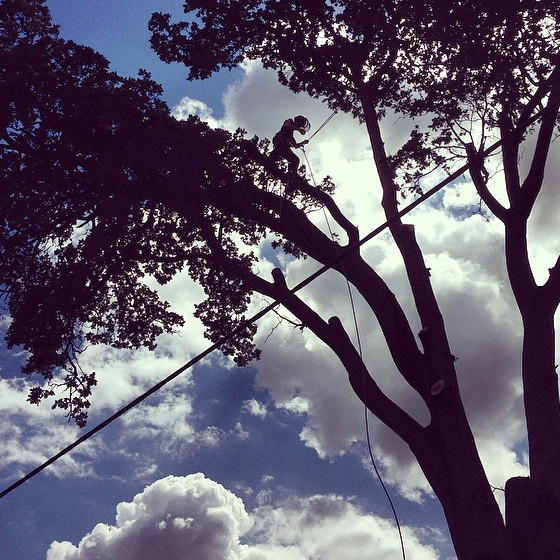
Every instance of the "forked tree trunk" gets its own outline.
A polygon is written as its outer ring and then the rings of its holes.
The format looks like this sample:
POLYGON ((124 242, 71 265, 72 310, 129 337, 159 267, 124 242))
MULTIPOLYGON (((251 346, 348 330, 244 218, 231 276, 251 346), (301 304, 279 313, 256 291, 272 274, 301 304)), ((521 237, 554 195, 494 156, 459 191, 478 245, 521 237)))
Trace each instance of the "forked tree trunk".
MULTIPOLYGON (((421 392, 431 412, 431 423, 426 429, 426 436, 420 445, 411 444, 411 449, 443 507, 457 555, 460 560, 507 560, 504 523, 478 454, 475 441, 466 416, 458 389, 453 356, 450 351, 443 319, 433 291, 422 253, 415 238, 413 228, 405 226, 396 219, 390 228, 405 265, 415 303, 422 325, 420 336, 424 349, 424 374, 427 391, 421 392), (429 388, 439 381, 443 383, 443 390, 436 395, 431 395, 429 388)), ((374 159, 383 189, 383 206, 387 219, 393 219, 397 212, 397 191, 382 140, 377 116, 368 93, 364 91, 362 103, 374 159)))

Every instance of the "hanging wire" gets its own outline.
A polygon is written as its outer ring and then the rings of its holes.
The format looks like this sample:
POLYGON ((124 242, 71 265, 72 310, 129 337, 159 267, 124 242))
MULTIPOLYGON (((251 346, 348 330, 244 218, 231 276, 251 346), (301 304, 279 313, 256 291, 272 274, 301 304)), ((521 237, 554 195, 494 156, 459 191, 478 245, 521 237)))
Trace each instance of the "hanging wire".
MULTIPOLYGON (((363 391, 364 413, 364 419, 366 440, 370 461, 381 486, 390 505, 397 529, 401 546, 402 558, 406 560, 404 540, 398 514, 391 496, 384 482, 373 453, 369 428, 368 409, 366 403, 366 385, 365 378, 366 374, 363 356, 363 350, 352 287, 347 276, 343 260, 341 266, 345 278, 351 309, 361 366, 361 370, 363 391)), ((330 236, 334 243, 338 254, 339 250, 324 205, 322 209, 330 236)), ((317 189, 317 184, 308 158, 305 149, 301 147, 307 164, 314 187, 317 189)))
MULTIPOLYGON (((433 196, 450 183, 465 173, 474 162, 469 161, 430 189, 421 195, 393 216, 371 231, 361 239, 339 252, 337 256, 323 265, 288 291, 284 297, 276 300, 262 309, 251 317, 244 321, 218 341, 206 349, 167 377, 156 384, 147 391, 129 403, 55 455, 4 490, 0 492, 0 499, 46 468, 100 431, 121 416, 169 383, 185 371, 243 331, 299 291, 311 283, 369 241, 384 231, 393 223, 408 214, 418 206, 433 196)), ((479 153, 479 158, 484 158, 490 155, 507 140, 525 129, 535 122, 551 108, 550 104, 518 125, 508 134, 479 153)))

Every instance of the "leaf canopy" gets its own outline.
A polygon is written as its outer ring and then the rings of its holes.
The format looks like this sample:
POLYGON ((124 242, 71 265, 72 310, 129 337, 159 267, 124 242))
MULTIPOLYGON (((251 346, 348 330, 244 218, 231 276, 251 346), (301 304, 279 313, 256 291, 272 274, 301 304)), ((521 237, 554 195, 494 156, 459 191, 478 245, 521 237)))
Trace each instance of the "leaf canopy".
MULTIPOLYGON (((0 110, 3 120, 0 130, 0 282, 3 305, 10 318, 6 339, 10 347, 21 346, 29 353, 23 373, 38 373, 51 384, 31 390, 31 403, 53 395, 58 384, 70 390, 67 396, 54 402, 83 426, 95 376, 80 369, 78 357, 89 344, 107 344, 117 348, 154 348, 159 334, 173 332, 185 322, 149 285, 151 278, 163 285, 185 268, 204 288, 208 298, 196 310, 213 340, 242 319, 252 293, 239 278, 240 272, 250 270, 255 261, 255 254, 238 249, 237 239, 254 246, 265 233, 265 226, 237 218, 224 210, 230 197, 243 198, 249 184, 274 181, 262 168, 248 159, 238 134, 215 130, 193 117, 181 122, 172 118, 160 97, 161 88, 142 70, 138 78, 122 78, 109 70, 107 60, 93 50, 59 38, 42 1, 20 2, 13 0, 1 4, 2 40, 0 110), (237 267, 237 275, 225 273, 224 260, 237 267), (220 251, 209 249, 209 242, 219 236, 220 251), (68 374, 62 381, 57 373, 63 369, 68 374)), ((253 332, 249 328, 245 336, 223 348, 243 364, 259 355, 250 340, 253 332)))

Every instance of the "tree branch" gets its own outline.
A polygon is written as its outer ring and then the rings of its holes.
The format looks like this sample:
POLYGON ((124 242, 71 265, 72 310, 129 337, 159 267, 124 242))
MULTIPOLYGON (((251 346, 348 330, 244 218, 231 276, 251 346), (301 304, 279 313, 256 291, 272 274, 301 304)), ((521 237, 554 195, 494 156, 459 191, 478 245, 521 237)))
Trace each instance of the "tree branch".
POLYGON ((282 301, 282 305, 301 321, 320 339, 328 346, 332 348, 341 361, 348 373, 351 385, 357 395, 373 414, 374 414, 405 441, 411 445, 420 445, 422 440, 422 427, 384 394, 369 373, 358 352, 350 340, 339 319, 333 316, 327 323, 313 310, 294 294, 290 294, 283 275, 280 269, 274 269, 273 274, 274 283, 269 283, 260 278, 257 280, 259 292, 268 292, 269 296, 282 301))
MULTIPOLYGON (((356 226, 346 218, 331 196, 324 192, 318 192, 317 194, 319 199, 324 203, 324 205, 329 211, 334 220, 344 229, 348 237, 348 245, 353 245, 358 243, 359 239, 359 232, 356 226)), ((307 187, 312 188, 308 183, 307 187)))
POLYGON ((560 105, 560 88, 556 85, 551 93, 551 98, 542 117, 533 158, 529 172, 522 186, 520 204, 520 210, 524 216, 528 217, 536 199, 542 187, 544 176, 545 167, 548 159, 548 155, 552 138, 556 125, 556 121, 560 105))
POLYGON ((535 92, 525 106, 519 116, 519 123, 522 123, 530 118, 534 110, 552 90, 560 77, 560 64, 557 64, 547 78, 540 84, 535 92))
MULTIPOLYGON (((381 134, 378 116, 368 96, 365 92, 362 101, 366 123, 375 161, 383 191, 382 205, 387 219, 391 221, 390 230, 402 257, 410 284, 416 308, 422 324, 422 330, 429 330, 432 350, 429 355, 425 354, 426 361, 421 371, 426 377, 423 383, 432 386, 435 378, 445 379, 452 386, 456 385, 456 375, 442 316, 431 285, 429 270, 426 266, 423 255, 415 237, 413 225, 404 225, 400 219, 394 219, 398 212, 397 187, 393 179, 393 172, 389 164, 381 134)), ((404 332, 410 330, 409 326, 404 332)), ((404 318, 404 323, 408 323, 404 318)))
MULTIPOLYGON (((332 320, 328 324, 313 310, 296 295, 290 293, 282 273, 278 268, 273 271, 274 282, 270 283, 248 269, 240 266, 237 262, 230 258, 220 245, 211 231, 207 229, 205 237, 211 251, 203 257, 235 277, 241 278, 250 289, 277 300, 317 336, 333 349, 347 370, 353 388, 358 396, 363 400, 370 410, 411 445, 419 446, 421 442, 421 427, 385 395, 370 376, 358 353, 340 324, 332 320)), ((398 362, 402 367, 403 361, 400 357, 402 348, 396 349, 395 342, 402 346, 403 339, 399 321, 395 319, 395 310, 386 297, 376 297, 375 308, 379 309, 382 300, 387 312, 380 312, 380 319, 389 333, 389 340, 393 347, 398 362), (393 328, 386 326, 390 320, 393 328)), ((417 378, 412 380, 412 385, 426 395, 426 387, 420 386, 417 378)), ((402 369, 418 372, 418 363, 402 369)), ((410 375, 405 376, 410 379, 410 375)))
POLYGON ((492 213, 498 217, 501 221, 505 221, 507 214, 507 209, 501 205, 488 189, 486 180, 483 175, 483 159, 480 153, 476 149, 472 143, 465 145, 468 161, 470 165, 469 171, 475 187, 482 200, 488 207, 492 213))

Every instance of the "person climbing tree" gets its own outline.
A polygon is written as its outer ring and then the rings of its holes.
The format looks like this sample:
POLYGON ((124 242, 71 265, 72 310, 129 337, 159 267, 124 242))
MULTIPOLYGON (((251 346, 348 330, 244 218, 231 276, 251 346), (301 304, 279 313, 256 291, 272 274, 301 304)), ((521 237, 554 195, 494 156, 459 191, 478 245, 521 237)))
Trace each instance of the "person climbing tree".
POLYGON ((292 150, 292 148, 299 148, 308 143, 308 139, 298 143, 294 138, 294 131, 298 131, 302 135, 307 133, 310 129, 310 124, 307 118, 299 114, 292 119, 285 120, 281 128, 273 138, 273 149, 270 155, 273 161, 283 158, 288 162, 288 172, 296 176, 300 161, 298 157, 292 150))

